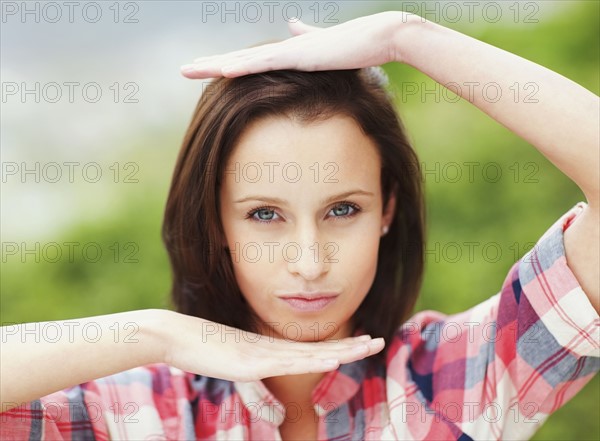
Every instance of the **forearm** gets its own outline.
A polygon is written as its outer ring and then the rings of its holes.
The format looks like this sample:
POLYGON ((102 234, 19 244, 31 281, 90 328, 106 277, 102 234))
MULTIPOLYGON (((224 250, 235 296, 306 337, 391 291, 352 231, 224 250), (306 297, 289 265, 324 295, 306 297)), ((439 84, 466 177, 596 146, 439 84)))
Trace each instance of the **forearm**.
POLYGON ((148 309, 78 319, 50 322, 44 322, 5 326, 1 328, 1 353, 0 374, 1 378, 0 399, 3 411, 68 387, 146 364, 162 361, 163 347, 160 329, 168 310, 148 309))
POLYGON ((570 80, 535 63, 460 33, 415 16, 399 16, 399 25, 393 38, 396 56, 401 61, 414 67, 476 106, 497 121, 533 145, 557 167, 578 185, 585 195, 591 208, 598 209, 600 155, 599 150, 600 143, 598 126, 600 118, 600 102, 596 95, 570 80))
POLYGON ((589 205, 579 220, 565 232, 564 246, 568 263, 596 311, 600 309, 600 288, 598 282, 600 261, 598 245, 600 214, 599 187, 600 151, 600 100, 596 95, 568 79, 537 64, 468 36, 412 15, 404 15, 398 17, 399 23, 392 38, 395 58, 418 69, 474 105, 534 146, 559 169, 580 187, 589 205), (527 101, 523 94, 527 84, 536 93, 527 101))

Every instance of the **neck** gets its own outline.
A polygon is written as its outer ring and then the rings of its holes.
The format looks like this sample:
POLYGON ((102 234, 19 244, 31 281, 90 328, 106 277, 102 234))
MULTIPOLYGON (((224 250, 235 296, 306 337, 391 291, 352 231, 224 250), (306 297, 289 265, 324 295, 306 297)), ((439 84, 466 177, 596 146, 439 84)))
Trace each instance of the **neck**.
POLYGON ((275 397, 280 402, 285 406, 289 403, 294 403, 299 405, 303 408, 312 406, 312 392, 319 382, 325 375, 325 373, 312 373, 308 374, 280 376, 263 379, 264 384, 275 397))
MULTIPOLYGON (((284 406, 288 403, 293 402, 303 407, 308 407, 312 408, 312 392, 321 380, 327 373, 308 373, 306 374, 277 376, 266 378, 262 380, 265 385, 269 390, 284 406)), ((351 328, 351 324, 348 322, 342 326, 331 336, 326 340, 336 340, 345 338, 352 335, 351 328)))

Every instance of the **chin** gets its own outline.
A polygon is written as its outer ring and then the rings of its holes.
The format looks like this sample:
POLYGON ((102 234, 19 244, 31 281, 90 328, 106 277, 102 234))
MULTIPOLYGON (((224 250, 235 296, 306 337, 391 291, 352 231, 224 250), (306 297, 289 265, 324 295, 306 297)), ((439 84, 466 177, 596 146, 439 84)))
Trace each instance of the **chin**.
POLYGON ((319 316, 317 315, 309 317, 300 315, 296 316, 291 316, 287 315, 282 320, 283 315, 279 315, 279 320, 275 319, 269 319, 265 320, 265 325, 269 328, 262 334, 295 342, 315 342, 330 339, 340 331, 340 327, 336 324, 337 322, 330 317, 319 316))

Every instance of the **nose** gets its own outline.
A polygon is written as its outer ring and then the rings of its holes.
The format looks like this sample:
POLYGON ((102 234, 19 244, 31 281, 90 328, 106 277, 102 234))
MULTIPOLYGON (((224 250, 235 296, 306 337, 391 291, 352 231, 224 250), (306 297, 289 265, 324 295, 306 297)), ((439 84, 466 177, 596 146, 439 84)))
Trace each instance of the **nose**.
POLYGON ((335 249, 335 244, 328 243, 326 244, 322 242, 322 235, 320 235, 318 229, 314 226, 301 228, 299 225, 299 233, 294 236, 294 240, 285 245, 283 255, 287 263, 288 269, 291 273, 296 274, 307 280, 313 280, 317 279, 322 275, 328 272, 332 254, 335 254, 330 250, 335 249))

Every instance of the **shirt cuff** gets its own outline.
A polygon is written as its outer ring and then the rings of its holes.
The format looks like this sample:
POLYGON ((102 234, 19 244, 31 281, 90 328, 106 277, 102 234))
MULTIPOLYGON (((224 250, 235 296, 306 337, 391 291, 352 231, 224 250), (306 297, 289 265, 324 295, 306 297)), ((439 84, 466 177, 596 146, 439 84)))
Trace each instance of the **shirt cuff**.
POLYGON ((560 345, 579 356, 600 357, 600 318, 571 270, 567 264, 564 245, 564 231, 583 210, 587 204, 579 202, 559 218, 542 236, 531 250, 524 255, 519 264, 519 280, 524 294, 543 324, 560 345))

